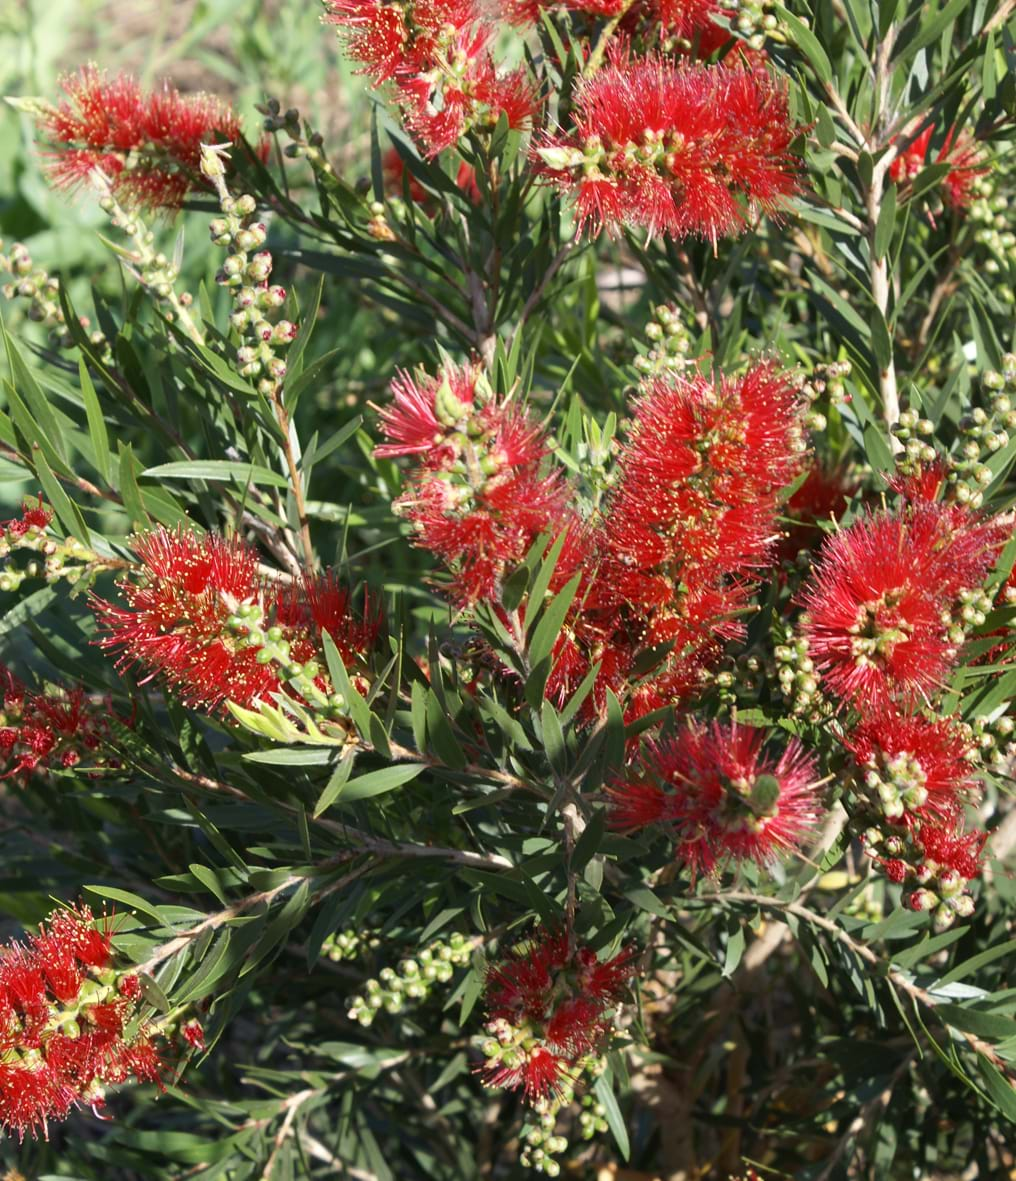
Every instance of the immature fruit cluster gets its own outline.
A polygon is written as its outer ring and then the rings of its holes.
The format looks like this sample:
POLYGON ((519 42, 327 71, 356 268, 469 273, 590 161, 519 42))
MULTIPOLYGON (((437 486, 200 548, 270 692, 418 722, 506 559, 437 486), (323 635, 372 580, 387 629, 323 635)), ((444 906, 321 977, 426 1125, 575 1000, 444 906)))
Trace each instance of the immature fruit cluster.
POLYGON ((234 308, 229 321, 244 341, 235 354, 241 376, 258 380, 258 391, 269 397, 277 392, 286 375, 286 364, 281 354, 297 335, 297 326, 285 319, 271 320, 271 315, 285 303, 286 291, 280 286, 268 284, 274 262, 270 252, 260 249, 268 237, 265 223, 255 220, 256 200, 247 194, 234 198, 223 192, 219 197, 223 216, 212 221, 209 228, 212 242, 231 251, 216 276, 216 281, 230 290, 234 308))
POLYGON ((379 1013, 397 1014, 404 1010, 408 1003, 419 1004, 425 1002, 438 985, 449 983, 456 968, 465 966, 470 962, 474 944, 460 933, 454 932, 445 940, 437 940, 418 951, 413 957, 401 960, 395 969, 387 966, 380 971, 377 977, 366 980, 362 994, 351 997, 348 1003, 348 1017, 363 1026, 370 1026, 379 1013))

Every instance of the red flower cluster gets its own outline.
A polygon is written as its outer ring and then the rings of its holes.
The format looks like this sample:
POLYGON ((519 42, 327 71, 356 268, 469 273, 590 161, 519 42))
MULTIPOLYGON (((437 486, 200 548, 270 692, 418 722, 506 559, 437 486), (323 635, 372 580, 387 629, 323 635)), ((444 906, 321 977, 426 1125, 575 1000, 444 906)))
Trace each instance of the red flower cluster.
POLYGON ((61 80, 66 98, 37 115, 38 127, 47 144, 48 173, 57 186, 73 188, 89 180, 97 170, 106 176, 117 199, 145 206, 179 207, 191 186, 204 184, 199 170, 201 144, 241 138, 240 119, 224 101, 206 94, 183 95, 167 83, 150 93, 144 92, 135 77, 121 74, 110 78, 91 65, 61 80))
POLYGON ((0 949, 0 1126, 19 1135, 47 1133, 49 1121, 65 1119, 75 1105, 86 1104, 96 1108, 103 1104, 105 1088, 132 1079, 162 1085, 163 1067, 150 1030, 136 1018, 137 977, 116 975, 107 920, 96 926, 87 907, 55 911, 28 944, 11 943, 0 949))
POLYGON ((447 367, 437 377, 401 375, 393 384, 394 401, 380 412, 382 428, 389 441, 376 449, 377 456, 419 455, 411 487, 396 504, 417 530, 417 542, 453 567, 455 595, 464 605, 499 596, 501 582, 541 534, 566 535, 548 593, 555 593, 581 568, 587 577, 554 648, 547 695, 563 701, 596 664, 600 671, 586 713, 602 708, 608 687, 627 699, 629 717, 639 716, 687 695, 723 642, 744 632, 737 616, 747 611, 750 594, 774 555, 778 493, 799 470, 803 446, 798 391, 771 363, 762 363, 738 379, 659 378, 645 385, 603 517, 586 525, 567 499, 574 494, 559 472, 545 473, 543 435, 519 410, 496 398, 478 370, 447 367), (634 685, 634 669, 651 649, 659 649, 656 667, 634 685))
POLYGON ((637 0, 633 5, 623 0, 517 0, 509 6, 508 19, 521 23, 529 23, 538 19, 541 12, 554 8, 563 8, 595 17, 611 19, 627 11, 622 27, 627 33, 641 26, 649 26, 655 32, 676 39, 690 41, 703 34, 712 35, 713 30, 722 35, 721 44, 730 38, 730 34, 715 22, 726 13, 723 7, 714 0, 637 0))
POLYGON ((575 197, 579 230, 627 224, 678 238, 696 234, 715 242, 721 236, 739 233, 758 212, 777 213, 799 189, 796 164, 789 147, 797 131, 790 119, 786 89, 762 67, 682 65, 655 55, 634 60, 618 57, 575 88, 574 133, 543 137, 533 148, 544 178, 575 197))
POLYGON ((814 577, 801 598, 807 612, 804 630, 812 657, 828 692, 868 713, 898 703, 910 707, 941 688, 959 653, 949 622, 959 616, 961 593, 980 586, 1006 536, 1003 526, 981 519, 959 504, 918 499, 894 512, 882 512, 862 519, 827 541, 814 577))
POLYGON ((951 720, 916 711, 939 694, 959 656, 983 581, 1008 537, 1008 527, 996 519, 981 517, 959 503, 939 499, 946 487, 943 465, 937 464, 889 482, 901 499, 900 507, 863 518, 827 542, 811 582, 803 594, 808 649, 826 690, 859 713, 861 719, 844 735, 843 744, 858 766, 857 811, 866 828, 864 846, 892 881, 916 887, 904 900, 915 910, 933 910, 935 926, 942 929, 974 908, 965 884, 979 873, 984 833, 964 832, 963 804, 974 795, 971 739, 951 720))
POLYGON ((118 761, 105 750, 109 736, 110 702, 91 699, 83 687, 49 687, 38 693, 31 692, 4 666, 0 664, 0 779, 14 779, 23 783, 34 774, 54 768, 72 768, 84 761, 89 770, 119 766, 118 761))
POLYGON ((565 501, 568 489, 558 473, 544 472, 546 446, 543 431, 526 417, 519 407, 497 398, 478 369, 446 365, 437 376, 401 373, 392 384, 393 402, 380 412, 382 430, 390 441, 375 449, 378 457, 418 456, 411 488, 396 502, 395 509, 413 523, 418 544, 440 556, 455 572, 455 595, 465 605, 496 594, 502 575, 520 562, 536 538, 566 519, 565 501))
POLYGON ((890 177, 896 184, 913 181, 928 164, 949 164, 951 169, 941 181, 943 202, 955 210, 968 209, 974 198, 974 187, 976 179, 988 171, 980 145, 969 132, 961 131, 957 134, 953 127, 949 130, 942 145, 933 158, 929 157, 930 140, 936 128, 930 124, 923 132, 903 148, 890 165, 890 177))
POLYGON ((634 968, 635 948, 627 947, 610 960, 602 961, 587 946, 571 950, 567 936, 561 931, 546 931, 512 949, 508 956, 490 968, 487 979, 486 1002, 490 1040, 483 1046, 486 1060, 480 1072, 486 1086, 513 1089, 522 1088, 528 1101, 538 1107, 559 1096, 564 1089, 572 1087, 583 1069, 586 1057, 600 1053, 612 1029, 610 1010, 622 1000, 634 968))
POLYGON ((21 516, 0 522, 0 554, 4 544, 8 546, 20 543, 25 537, 41 534, 47 529, 53 517, 52 511, 44 505, 41 494, 37 504, 27 500, 23 503, 21 516))
POLYGON ((376 83, 393 79, 406 123, 431 157, 456 144, 469 129, 482 125, 493 126, 504 113, 511 128, 524 127, 536 109, 537 100, 523 69, 498 75, 489 49, 497 27, 484 19, 474 0, 403 0, 397 3, 384 3, 380 0, 326 0, 329 21, 339 26, 351 55, 361 61, 376 83))
POLYGON ((980 874, 985 833, 963 831, 963 803, 973 797, 975 788, 970 757, 974 751, 970 741, 951 720, 890 712, 872 720, 864 720, 843 741, 859 766, 864 799, 871 825, 863 836, 866 850, 894 883, 909 884, 912 892, 903 901, 914 910, 934 910, 935 925, 946 928, 956 917, 972 914, 973 900, 965 891, 967 883, 980 874))
POLYGON ((612 826, 621 829, 638 829, 657 824, 666 825, 673 835, 676 856, 690 867, 693 877, 701 872, 712 874, 727 861, 752 861, 764 867, 796 847, 817 818, 819 802, 816 764, 794 738, 777 758, 763 751, 763 731, 744 726, 716 722, 707 729, 691 723, 672 738, 650 743, 631 767, 609 787, 612 826))
POLYGON ((152 676, 162 675, 188 705, 214 708, 229 700, 246 707, 285 690, 280 666, 264 659, 262 645, 253 641, 266 638, 281 646, 290 660, 327 686, 318 666, 323 664, 322 632, 328 631, 345 663, 361 660, 376 638, 380 620, 368 603, 364 619, 358 620, 351 611, 349 595, 330 573, 288 587, 266 581, 259 571, 256 553, 241 540, 161 529, 140 536, 134 548, 140 564, 121 581, 126 607, 92 597, 92 606, 107 634, 100 640, 101 647, 122 652, 120 664, 138 663, 152 676))
POLYGON ((660 664, 629 694, 629 716, 638 716, 688 695, 698 684, 701 671, 717 655, 722 643, 744 633, 739 617, 748 609, 750 595, 771 562, 779 534, 776 525, 779 491, 796 476, 802 457, 801 407, 795 386, 772 363, 761 363, 738 379, 658 378, 647 383, 638 402, 628 438, 619 456, 617 480, 601 521, 590 538, 594 575, 554 653, 556 662, 547 691, 564 698, 597 661, 601 667, 593 701, 600 705, 606 688, 622 693, 628 690, 636 663, 649 650, 661 648, 660 664))

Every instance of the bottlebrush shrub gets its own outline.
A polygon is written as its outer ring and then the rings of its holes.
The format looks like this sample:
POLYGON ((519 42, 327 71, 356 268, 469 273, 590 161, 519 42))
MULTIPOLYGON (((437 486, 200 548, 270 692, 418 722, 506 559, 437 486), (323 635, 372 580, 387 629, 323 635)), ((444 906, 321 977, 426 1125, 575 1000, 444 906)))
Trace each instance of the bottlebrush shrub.
POLYGON ((89 274, 92 307, 76 307, 82 276, 61 274, 48 237, 9 246, 1 441, 7 497, 0 524, 0 758, 5 941, 0 957, 0 1151, 11 1176, 462 1179, 527 1176, 875 1179, 1009 1175, 1016 1108, 1011 856, 1013 845, 1016 379, 1012 334, 1013 76, 1004 69, 1007 5, 806 4, 329 0, 321 28, 378 104, 363 158, 340 170, 313 124, 272 96, 260 115, 85 66, 54 95, 16 101, 35 128, 43 174, 104 210, 123 275, 89 274))

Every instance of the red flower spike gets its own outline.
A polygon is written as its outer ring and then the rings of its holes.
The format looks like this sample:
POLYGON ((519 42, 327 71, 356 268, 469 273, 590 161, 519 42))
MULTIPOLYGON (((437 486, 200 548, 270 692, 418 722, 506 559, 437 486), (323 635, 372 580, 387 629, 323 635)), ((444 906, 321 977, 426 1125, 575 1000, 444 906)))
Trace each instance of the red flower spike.
POLYGON ((235 626, 237 609, 250 604, 260 609, 262 627, 279 626, 295 660, 325 665, 321 632, 327 630, 345 660, 361 657, 376 638, 381 619, 368 601, 363 621, 357 620, 349 608, 349 597, 330 574, 312 578, 292 589, 267 584, 260 574, 256 553, 241 540, 161 529, 140 536, 134 547, 141 564, 120 584, 127 606, 119 606, 93 596, 91 604, 105 632, 99 646, 120 653, 119 666, 137 663, 151 676, 162 675, 187 705, 216 709, 228 700, 247 707, 284 690, 275 666, 259 662, 259 652, 235 626))
POLYGON ((714 723, 708 728, 690 725, 673 738, 651 743, 628 774, 616 780, 609 789, 612 826, 626 829, 665 821, 674 835, 676 856, 690 866, 693 875, 715 873, 725 862, 750 860, 764 867, 797 847, 818 817, 820 801, 815 762, 793 738, 778 758, 763 752, 763 731, 733 724, 714 723), (652 797, 652 810, 643 804, 652 797))
POLYGON ((103 1087, 133 1079, 161 1084, 164 1068, 148 1027, 135 1021, 134 1000, 123 989, 118 996, 111 967, 110 928, 105 920, 97 927, 88 907, 56 911, 27 945, 13 943, 0 948, 0 1085, 0 1127, 18 1134, 47 1135, 49 1122, 65 1119, 75 1105, 102 1103, 103 1087))
POLYGON ((907 506, 898 514, 882 513, 860 520, 827 541, 813 579, 801 597, 808 614, 804 629, 811 655, 830 693, 867 711, 885 709, 895 701, 909 706, 939 689, 958 655, 948 636, 948 614, 960 590, 980 586, 1004 538, 996 524, 978 518, 958 504, 926 501, 907 506))
POLYGON ((397 98, 408 126, 431 157, 454 145, 472 126, 494 125, 504 113, 511 128, 520 128, 528 121, 539 104, 523 70, 498 77, 488 48, 497 28, 471 0, 404 0, 400 3, 382 3, 378 0, 326 0, 329 21, 337 25, 351 55, 363 63, 363 72, 370 74, 376 84, 390 79, 395 81, 397 98))
POLYGON ((519 408, 497 398, 477 369, 446 366, 437 376, 400 374, 392 384, 393 403, 380 411, 381 427, 390 441, 375 449, 378 457, 419 456, 411 486, 393 506, 416 527, 416 543, 438 555, 454 571, 454 594, 463 605, 494 595, 505 571, 519 564, 539 534, 561 532, 568 519, 565 503, 567 488, 558 474, 543 474, 546 449, 543 433, 519 408))
POLYGON ((571 952, 567 936, 560 930, 547 930, 520 945, 489 969, 487 987, 488 1032, 492 1037, 485 1047, 486 1063, 479 1069, 486 1085, 508 1089, 522 1088, 528 1101, 536 1107, 574 1085, 588 1055, 600 1053, 613 1028, 608 1010, 621 1001, 634 970, 634 948, 626 948, 610 960, 600 961, 591 948, 580 947, 571 952))
POLYGON ((93 699, 82 686, 47 686, 40 692, 28 691, 5 666, 0 665, 0 719, 8 724, 0 728, 0 780, 11 779, 23 785, 33 776, 43 775, 54 769, 73 767, 85 762, 91 774, 103 767, 114 767, 118 765, 115 755, 107 753, 112 713, 110 700, 93 699))
POLYGON ((737 379, 656 379, 645 386, 618 461, 618 475, 601 523, 591 539, 595 572, 572 626, 576 647, 590 656, 585 671, 572 654, 573 675, 560 689, 571 688, 595 660, 602 664, 593 702, 599 709, 607 687, 629 698, 629 718, 681 699, 698 686, 700 673, 714 658, 722 641, 740 636, 753 585, 772 560, 777 534, 778 493, 800 470, 803 445, 799 391, 772 363, 761 363, 737 379), (671 650, 641 686, 630 685, 633 661, 648 649, 670 644, 671 650))
POLYGON ((952 165, 951 169, 941 181, 943 203, 958 211, 968 208, 974 199, 976 179, 989 171, 981 147, 975 138, 964 129, 957 134, 955 128, 949 129, 942 146, 931 161, 928 152, 935 125, 928 125, 919 135, 903 148, 890 164, 890 178, 897 183, 914 180, 929 163, 952 165))
POLYGON ((112 185, 115 197, 128 203, 154 207, 179 207, 191 186, 205 186, 200 171, 201 144, 238 140, 241 135, 240 119, 223 100, 202 94, 184 96, 167 83, 147 94, 130 74, 111 77, 90 65, 61 81, 65 96, 61 103, 38 116, 38 128, 46 143, 47 173, 58 187, 72 188, 88 181, 94 172, 101 171, 112 185))
POLYGON ((715 242, 720 237, 738 233, 759 213, 778 213, 799 190, 798 169, 789 147, 797 131, 790 121, 787 92, 765 69, 739 64, 732 66, 679 65, 658 55, 632 60, 618 55, 575 90, 574 134, 559 137, 545 136, 533 146, 534 157, 547 181, 575 195, 579 233, 587 227, 594 233, 621 223, 679 239, 693 234, 715 242))
POLYGON ((973 793, 974 781, 969 757, 974 747, 948 719, 929 719, 919 715, 905 716, 890 712, 875 719, 863 721, 843 742, 861 768, 864 781, 878 810, 890 821, 912 825, 916 822, 932 820, 941 823, 955 823, 961 812, 962 804, 973 793))

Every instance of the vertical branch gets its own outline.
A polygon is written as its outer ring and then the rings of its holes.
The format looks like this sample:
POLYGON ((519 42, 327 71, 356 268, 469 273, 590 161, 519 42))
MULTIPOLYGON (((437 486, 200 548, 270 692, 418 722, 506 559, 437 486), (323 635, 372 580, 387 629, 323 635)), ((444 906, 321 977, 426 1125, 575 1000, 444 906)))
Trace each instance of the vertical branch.
POLYGON ((583 78, 591 77, 601 66, 609 43, 617 28, 633 5, 634 0, 623 0, 619 11, 610 19, 601 32, 598 41, 581 73, 583 78))
POLYGON ((271 399, 278 423, 284 437, 282 448, 288 471, 290 487, 294 498, 300 530, 300 539, 304 560, 309 571, 313 571, 317 563, 310 533, 302 475, 297 462, 295 433, 293 424, 284 405, 281 388, 273 394, 271 399))
MULTIPOLYGON (((891 445, 895 451, 902 450, 902 446, 892 433, 892 427, 899 421, 900 411, 898 384, 895 363, 893 334, 889 327, 889 315, 891 287, 888 256, 877 257, 875 246, 876 232, 881 212, 889 166, 896 154, 890 150, 874 164, 870 183, 865 188, 864 197, 867 217, 866 232, 869 249, 869 276, 871 297, 886 326, 889 337, 889 355, 879 369, 879 383, 884 421, 890 430, 891 445)), ((886 146, 883 141, 890 118, 890 87, 892 70, 890 59, 896 36, 895 26, 890 26, 884 38, 877 46, 873 72, 874 93, 872 122, 868 138, 868 149, 875 156, 886 146)))

